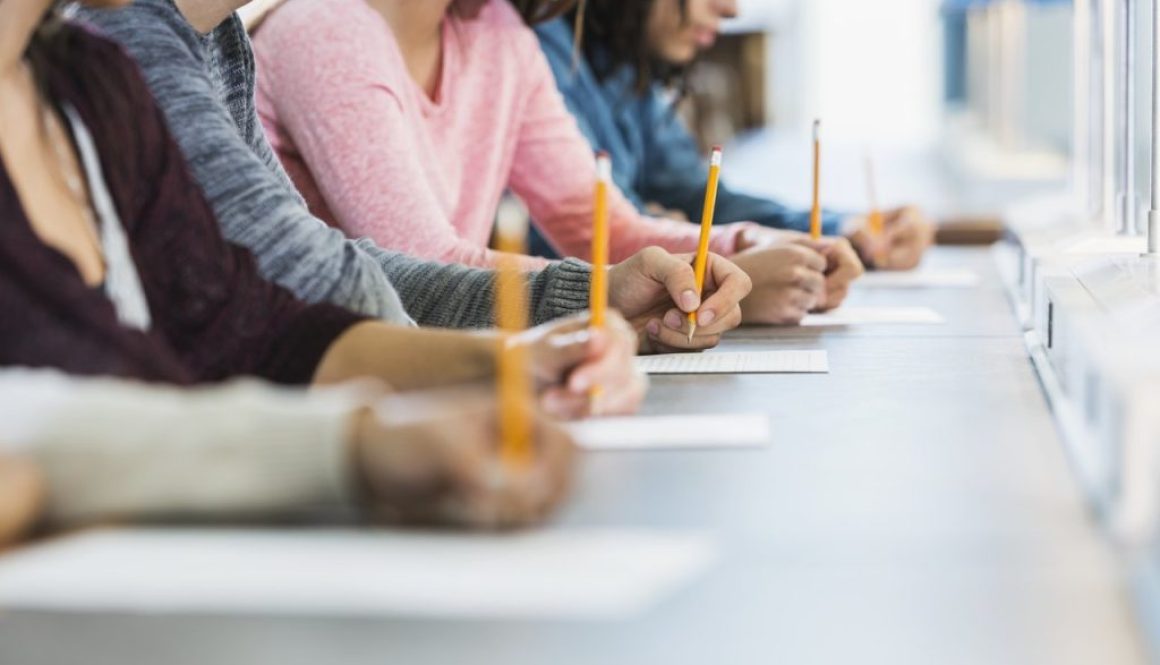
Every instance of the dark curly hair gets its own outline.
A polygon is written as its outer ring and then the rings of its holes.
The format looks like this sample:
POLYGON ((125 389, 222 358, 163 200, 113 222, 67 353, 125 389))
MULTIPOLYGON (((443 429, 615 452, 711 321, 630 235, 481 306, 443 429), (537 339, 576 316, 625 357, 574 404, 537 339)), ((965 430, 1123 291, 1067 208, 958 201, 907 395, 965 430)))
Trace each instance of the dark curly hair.
MULTIPOLYGON (((626 65, 631 67, 635 76, 634 86, 637 92, 643 94, 656 82, 684 93, 686 85, 685 75, 686 67, 672 65, 661 60, 652 53, 648 41, 648 21, 657 0, 587 0, 579 7, 570 9, 565 15, 581 36, 580 45, 581 52, 592 66, 597 77, 603 81, 626 65)), ((682 13, 687 11, 687 0, 679 0, 682 13)))

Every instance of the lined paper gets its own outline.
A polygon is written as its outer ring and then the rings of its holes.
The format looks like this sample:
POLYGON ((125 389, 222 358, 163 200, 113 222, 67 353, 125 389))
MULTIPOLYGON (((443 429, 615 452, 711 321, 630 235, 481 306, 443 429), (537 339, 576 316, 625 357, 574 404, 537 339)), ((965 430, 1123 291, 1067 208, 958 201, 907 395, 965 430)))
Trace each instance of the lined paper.
POLYGON ((705 570, 716 558, 716 545, 702 534, 624 529, 551 531, 505 535, 323 530, 268 530, 129 529, 94 532, 15 552, 0 559, 0 609, 174 613, 185 612, 235 615, 398 616, 431 618, 622 619, 643 613, 705 570))
POLYGON ((872 271, 865 274, 853 284, 858 288, 905 289, 909 288, 970 288, 978 286, 981 282, 981 277, 977 272, 967 269, 918 269, 907 271, 872 271))
POLYGON ((828 353, 822 350, 782 350, 778 351, 733 352, 716 352, 654 355, 637 357, 636 362, 639 369, 649 374, 752 374, 775 373, 829 373, 828 353))
POLYGON ((943 324, 946 320, 937 312, 927 307, 853 307, 841 307, 828 313, 807 315, 799 325, 807 327, 855 326, 881 324, 943 324))
POLYGON ((567 426, 582 448, 593 451, 699 449, 754 447, 769 445, 771 437, 771 428, 768 416, 761 414, 712 414, 706 415, 646 416, 594 419, 571 424, 567 426))

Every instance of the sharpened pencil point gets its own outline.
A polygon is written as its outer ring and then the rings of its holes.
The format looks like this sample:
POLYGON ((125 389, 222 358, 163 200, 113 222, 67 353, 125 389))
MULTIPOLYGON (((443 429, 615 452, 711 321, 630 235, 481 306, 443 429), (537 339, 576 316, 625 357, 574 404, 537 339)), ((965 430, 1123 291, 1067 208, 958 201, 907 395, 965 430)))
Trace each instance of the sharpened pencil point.
POLYGON ((687 336, 687 340, 690 345, 692 344, 695 333, 697 328, 696 323, 690 322, 689 331, 687 336))

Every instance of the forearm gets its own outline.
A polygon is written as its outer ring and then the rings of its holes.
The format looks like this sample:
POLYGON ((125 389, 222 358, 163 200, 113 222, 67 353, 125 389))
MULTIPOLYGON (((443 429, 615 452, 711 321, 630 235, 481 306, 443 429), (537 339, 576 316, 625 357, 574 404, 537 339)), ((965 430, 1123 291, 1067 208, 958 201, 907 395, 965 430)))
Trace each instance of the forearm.
POLYGON ((336 340, 324 356, 315 374, 315 385, 327 385, 358 379, 378 379, 399 392, 448 386, 484 379, 494 375, 500 339, 496 333, 404 328, 368 321, 353 327, 336 340))
POLYGON ((308 303, 326 302, 394 323, 405 324, 409 322, 395 292, 375 261, 334 229, 328 228, 311 215, 263 141, 256 142, 257 151, 247 145, 233 119, 217 98, 218 93, 197 53, 198 45, 182 28, 180 16, 157 17, 149 7, 137 6, 116 10, 81 10, 81 16, 118 41, 136 58, 195 179, 204 193, 227 240, 251 251, 263 276, 289 290, 308 303))
MULTIPOLYGON (((359 244, 378 261, 383 271, 397 287, 406 308, 420 325, 439 328, 488 328, 494 326, 494 271, 417 259, 402 253, 384 250, 363 239, 359 244)), ((583 261, 571 259, 549 264, 545 269, 529 274, 529 313, 533 326, 570 315, 587 309, 591 277, 591 266, 583 261)))
POLYGON ((114 380, 73 378, 54 372, 21 370, 0 372, 0 397, 9 409, 0 421, 0 446, 33 461, 42 473, 45 491, 45 520, 52 525, 85 523, 113 519, 162 519, 167 518, 224 519, 247 517, 282 518, 320 509, 344 509, 350 505, 347 451, 351 414, 365 402, 364 397, 348 390, 309 394, 275 389, 253 382, 201 390, 172 389, 114 380))

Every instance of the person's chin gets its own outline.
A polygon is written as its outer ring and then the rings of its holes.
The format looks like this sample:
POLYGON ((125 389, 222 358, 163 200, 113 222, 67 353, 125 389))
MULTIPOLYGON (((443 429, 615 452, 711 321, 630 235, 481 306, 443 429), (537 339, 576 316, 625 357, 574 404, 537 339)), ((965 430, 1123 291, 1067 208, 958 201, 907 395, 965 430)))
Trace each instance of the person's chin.
POLYGON ((677 67, 682 67, 690 65, 696 58, 699 54, 699 50, 695 47, 685 47, 675 47, 669 50, 666 54, 665 61, 670 65, 677 67))

